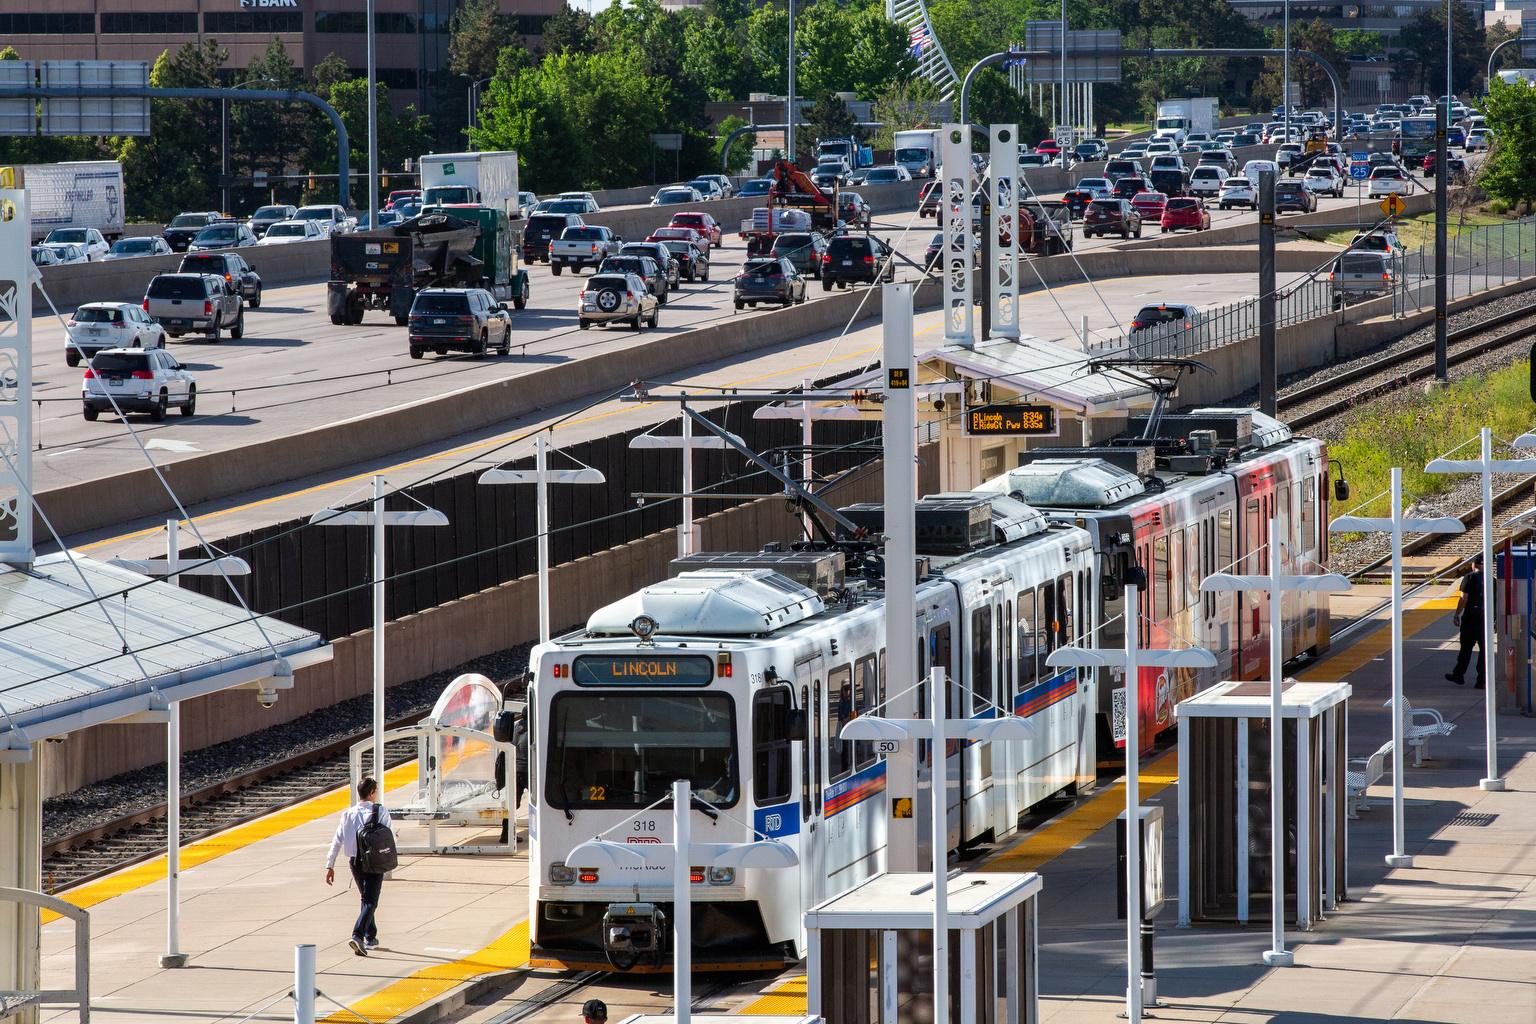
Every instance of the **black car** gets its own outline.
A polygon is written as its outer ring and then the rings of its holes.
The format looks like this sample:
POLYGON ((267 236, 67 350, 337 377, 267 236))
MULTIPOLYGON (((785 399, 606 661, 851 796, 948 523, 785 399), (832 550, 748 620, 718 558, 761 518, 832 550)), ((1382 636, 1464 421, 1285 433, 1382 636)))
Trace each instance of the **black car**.
POLYGON ((183 258, 177 272, 207 274, 223 278, 229 290, 238 292, 250 308, 259 308, 261 304, 262 280, 253 267, 249 265, 241 255, 233 252, 207 252, 190 254, 183 258))
POLYGON ((678 264, 681 278, 691 282, 698 280, 707 282, 709 273, 709 258, 707 248, 702 249, 690 240, 681 238, 675 239, 668 238, 659 240, 669 251, 678 264))
POLYGON ((668 290, 678 287, 681 279, 680 265, 677 259, 665 245, 659 242, 629 242, 620 247, 619 256, 647 256, 657 261, 663 270, 667 281, 668 290))
POLYGON ((874 284, 879 277, 888 282, 894 280, 895 268, 891 249, 877 237, 865 235, 838 235, 830 241, 822 263, 821 283, 824 291, 829 291, 834 285, 843 289, 851 283, 874 284))
POLYGON ((667 271, 662 269, 655 257, 648 255, 626 255, 622 254, 606 257, 597 269, 597 274, 633 274, 645 281, 649 291, 656 296, 660 305, 667 305, 669 293, 669 283, 667 271))
POLYGON ((1133 176, 1138 177, 1144 177, 1143 169, 1140 163, 1136 159, 1120 158, 1108 161, 1105 166, 1104 175, 1113 184, 1123 177, 1133 176))
POLYGON ((1280 180, 1274 184, 1274 199, 1276 213, 1292 212, 1309 213, 1315 209, 1315 199, 1300 181, 1292 180, 1280 180))
POLYGON ((1113 194, 1120 198, 1127 199, 1132 199, 1141 192, 1149 190, 1147 180, 1139 176, 1128 176, 1121 178, 1114 183, 1113 194))
POLYGON ((523 257, 526 262, 533 263, 541 261, 549 262, 549 251, 552 240, 559 238, 566 228, 583 225, 582 216, 572 213, 541 213, 529 217, 523 233, 523 257))
POLYGON ((504 303, 499 303, 486 289, 432 288, 417 293, 409 313, 408 324, 409 355, 417 360, 430 350, 444 356, 450 351, 467 351, 483 359, 494 348, 503 356, 510 351, 510 319, 504 303))
POLYGON ((773 184, 773 179, 769 178, 747 180, 736 192, 736 198, 749 197, 758 197, 767 196, 773 184))
POLYGON ((759 302, 778 304, 785 307, 806 302, 806 280, 785 258, 749 258, 734 280, 733 296, 735 309, 740 310, 745 306, 755 307, 759 302))
POLYGON ((787 259, 799 273, 816 278, 821 278, 824 257, 827 249, 827 241, 823 235, 815 233, 791 232, 776 236, 768 254, 774 257, 787 259))
POLYGON ((848 225, 868 229, 871 219, 871 210, 868 203, 860 193, 848 191, 844 191, 839 194, 838 199, 839 206, 838 217, 848 225))
POLYGON ((185 252, 191 242, 204 228, 223 219, 220 214, 212 212, 190 212, 180 214, 171 220, 166 229, 162 232, 162 236, 175 252, 185 252))

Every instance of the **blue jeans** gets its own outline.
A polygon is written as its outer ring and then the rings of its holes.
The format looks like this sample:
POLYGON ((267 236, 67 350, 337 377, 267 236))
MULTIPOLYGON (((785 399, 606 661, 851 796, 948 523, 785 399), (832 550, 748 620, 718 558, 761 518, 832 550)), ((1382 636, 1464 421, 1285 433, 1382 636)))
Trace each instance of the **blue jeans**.
POLYGON ((359 871, 355 857, 348 862, 360 895, 360 911, 352 932, 352 937, 361 942, 375 942, 377 938, 375 915, 379 904, 384 876, 380 873, 367 873, 359 871))

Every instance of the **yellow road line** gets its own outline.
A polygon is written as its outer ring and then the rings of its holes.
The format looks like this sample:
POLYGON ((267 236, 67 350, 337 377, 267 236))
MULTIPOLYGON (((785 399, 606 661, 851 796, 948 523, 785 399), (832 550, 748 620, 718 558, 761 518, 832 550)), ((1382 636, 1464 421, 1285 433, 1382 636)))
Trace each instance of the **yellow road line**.
POLYGON ((422 969, 392 982, 375 992, 324 1018, 324 1024, 355 1024, 359 1018, 374 1024, 384 1024, 419 1006, 438 1000, 462 984, 489 974, 513 970, 527 963, 530 955, 529 923, 524 921, 510 929, 490 944, 470 956, 422 969))
MULTIPOLYGON (((505 436, 499 436, 467 444, 377 470, 355 474, 332 481, 260 499, 193 517, 193 521, 203 523, 295 498, 341 486, 360 483, 378 475, 385 475, 447 459, 455 458, 506 444, 505 436)), ((163 527, 156 526, 82 545, 77 550, 92 551, 163 533, 163 527)), ((728 382, 720 387, 737 387, 765 379, 823 367, 826 361, 806 363, 728 382)), ((627 407, 622 405, 607 411, 568 421, 554 429, 552 433, 612 417, 627 411, 627 407)), ((878 349, 880 345, 871 345, 840 357, 838 361, 846 361, 870 354, 878 349)))
MULTIPOLYGON (((350 790, 344 787, 294 805, 272 814, 182 846, 179 866, 183 872, 287 831, 341 811, 350 803, 350 790)), ((74 906, 84 909, 166 879, 167 857, 161 855, 100 879, 85 883, 60 893, 60 897, 74 906)), ((385 788, 390 789, 413 782, 417 769, 414 761, 391 768, 385 775, 385 788)), ((45 911, 42 923, 58 919, 58 915, 45 911)))

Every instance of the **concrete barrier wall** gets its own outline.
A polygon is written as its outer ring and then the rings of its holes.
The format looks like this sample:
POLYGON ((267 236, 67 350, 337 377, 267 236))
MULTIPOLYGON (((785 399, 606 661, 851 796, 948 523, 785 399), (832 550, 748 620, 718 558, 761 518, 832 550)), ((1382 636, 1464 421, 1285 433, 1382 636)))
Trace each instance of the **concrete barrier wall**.
MULTIPOLYGON (((527 576, 392 622, 387 632, 387 685, 418 679, 517 644, 530 642, 538 637, 537 577, 527 576)), ((371 630, 334 641, 332 662, 298 670, 293 690, 284 692, 273 709, 261 710, 249 691, 232 691, 185 703, 182 709, 182 743, 188 752, 246 735, 371 692, 371 630)), ((677 549, 675 530, 668 530, 551 569, 551 620, 563 628, 584 622, 591 612, 620 596, 664 577, 677 549)), ((61 795, 95 781, 164 761, 164 726, 108 725, 72 734, 62 742, 43 745, 43 796, 61 795)), ((801 536, 800 522, 781 498, 770 496, 700 519, 700 550, 756 550, 767 540, 793 541, 801 536)), ((860 473, 832 493, 838 504, 880 499, 882 479, 878 473, 860 473)))
MULTIPOLYGON (((61 313, 67 313, 82 303, 93 301, 139 302, 143 299, 149 282, 158 274, 175 272, 184 254, 173 254, 42 268, 42 283, 61 313)), ((324 240, 281 245, 246 247, 240 253, 260 274, 265 288, 323 280, 329 274, 329 242, 324 240)), ((34 313, 40 315, 46 313, 48 308, 38 288, 34 286, 34 313)))
MULTIPOLYGON (((1256 242, 1258 235, 1258 220, 1256 215, 1238 224, 1215 228, 1204 232, 1162 235, 1135 243, 1137 248, 1182 248, 1192 246, 1225 245, 1256 242)), ((1361 204, 1358 217, 1353 209, 1320 210, 1307 214, 1281 214, 1277 220, 1279 229, 1326 225, 1346 225, 1354 221, 1364 227, 1372 226, 1382 219, 1377 200, 1361 204)), ((1411 215, 1432 211, 1434 204, 1433 193, 1418 192, 1405 198, 1405 215, 1411 215)))

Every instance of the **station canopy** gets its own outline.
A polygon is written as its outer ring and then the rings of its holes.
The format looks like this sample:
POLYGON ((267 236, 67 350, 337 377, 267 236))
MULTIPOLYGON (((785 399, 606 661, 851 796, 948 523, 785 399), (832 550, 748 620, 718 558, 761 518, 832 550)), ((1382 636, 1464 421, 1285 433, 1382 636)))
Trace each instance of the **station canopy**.
POLYGON ((991 380, 996 387, 1041 400, 1063 411, 1085 419, 1123 415, 1151 407, 1156 396, 1149 387, 1136 378, 1142 375, 1135 370, 1091 369, 1092 359, 1076 347, 1027 336, 1016 340, 997 340, 979 344, 974 348, 948 346, 917 354, 918 363, 944 362, 963 374, 991 380))
POLYGON ((59 553, 41 557, 29 567, 0 566, 0 760, 27 760, 33 743, 145 712, 164 710, 167 704, 237 687, 284 689, 292 686, 292 671, 331 659, 331 647, 317 634, 270 617, 250 614, 244 608, 82 556, 59 553))

